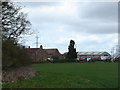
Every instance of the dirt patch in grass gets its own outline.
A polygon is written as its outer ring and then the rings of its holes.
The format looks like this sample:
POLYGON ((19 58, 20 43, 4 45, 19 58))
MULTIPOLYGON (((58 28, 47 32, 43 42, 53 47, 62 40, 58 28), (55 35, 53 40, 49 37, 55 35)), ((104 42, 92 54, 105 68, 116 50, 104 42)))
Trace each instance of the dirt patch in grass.
POLYGON ((28 67, 22 67, 18 68, 6 70, 3 70, 2 73, 2 83, 9 83, 18 81, 23 80, 29 79, 33 77, 34 75, 35 77, 35 72, 32 68, 28 67))

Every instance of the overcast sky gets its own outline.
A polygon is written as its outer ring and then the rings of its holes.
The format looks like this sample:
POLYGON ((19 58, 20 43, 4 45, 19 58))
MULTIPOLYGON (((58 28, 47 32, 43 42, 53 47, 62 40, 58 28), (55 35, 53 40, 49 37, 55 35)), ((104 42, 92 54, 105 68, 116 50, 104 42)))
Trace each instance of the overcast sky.
POLYGON ((110 53, 111 50, 113 46, 115 46, 118 42, 118 3, 116 2, 68 2, 23 2, 19 5, 24 6, 25 6, 22 11, 28 14, 28 18, 32 25, 31 31, 35 34, 25 36, 23 44, 27 46, 36 47, 36 35, 40 36, 39 37, 39 47, 41 43, 42 44, 44 49, 45 48, 58 48, 61 53, 67 52, 68 50, 68 46, 71 39, 75 41, 77 51, 106 51, 110 53))

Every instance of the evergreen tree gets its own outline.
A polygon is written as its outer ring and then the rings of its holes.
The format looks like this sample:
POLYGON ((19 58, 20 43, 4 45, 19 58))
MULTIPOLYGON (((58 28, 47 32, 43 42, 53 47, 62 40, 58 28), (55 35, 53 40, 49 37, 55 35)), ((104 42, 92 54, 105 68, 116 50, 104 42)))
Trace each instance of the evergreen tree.
POLYGON ((77 57, 76 47, 75 49, 74 47, 75 43, 74 40, 70 40, 70 45, 68 47, 68 52, 66 56, 66 58, 71 59, 76 59, 77 57))

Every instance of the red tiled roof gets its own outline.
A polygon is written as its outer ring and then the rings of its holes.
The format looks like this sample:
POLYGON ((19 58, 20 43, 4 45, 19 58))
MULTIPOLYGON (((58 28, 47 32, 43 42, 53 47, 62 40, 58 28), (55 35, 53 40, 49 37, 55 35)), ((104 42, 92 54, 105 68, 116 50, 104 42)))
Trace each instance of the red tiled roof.
POLYGON ((35 52, 39 49, 41 48, 25 48, 30 52, 35 52))
POLYGON ((44 49, 44 51, 45 51, 49 54, 53 54, 58 53, 59 54, 61 53, 57 50, 59 49, 44 49))
MULTIPOLYGON (((55 55, 55 54, 59 55, 61 53, 57 50, 59 49, 42 49, 44 51, 48 54, 51 55, 55 55)), ((40 48, 25 48, 31 53, 33 53, 38 51, 39 49, 40 51, 40 48)))

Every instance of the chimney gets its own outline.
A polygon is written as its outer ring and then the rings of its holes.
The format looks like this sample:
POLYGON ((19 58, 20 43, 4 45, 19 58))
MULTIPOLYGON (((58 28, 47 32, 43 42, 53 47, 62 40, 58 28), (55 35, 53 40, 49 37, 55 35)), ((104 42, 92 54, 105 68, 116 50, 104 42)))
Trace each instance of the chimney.
POLYGON ((43 49, 43 47, 44 46, 40 45, 40 49, 43 49))
POLYGON ((30 48, 30 47, 31 46, 27 47, 30 48))
POLYGON ((23 46, 23 50, 25 47, 26 46, 23 46))

